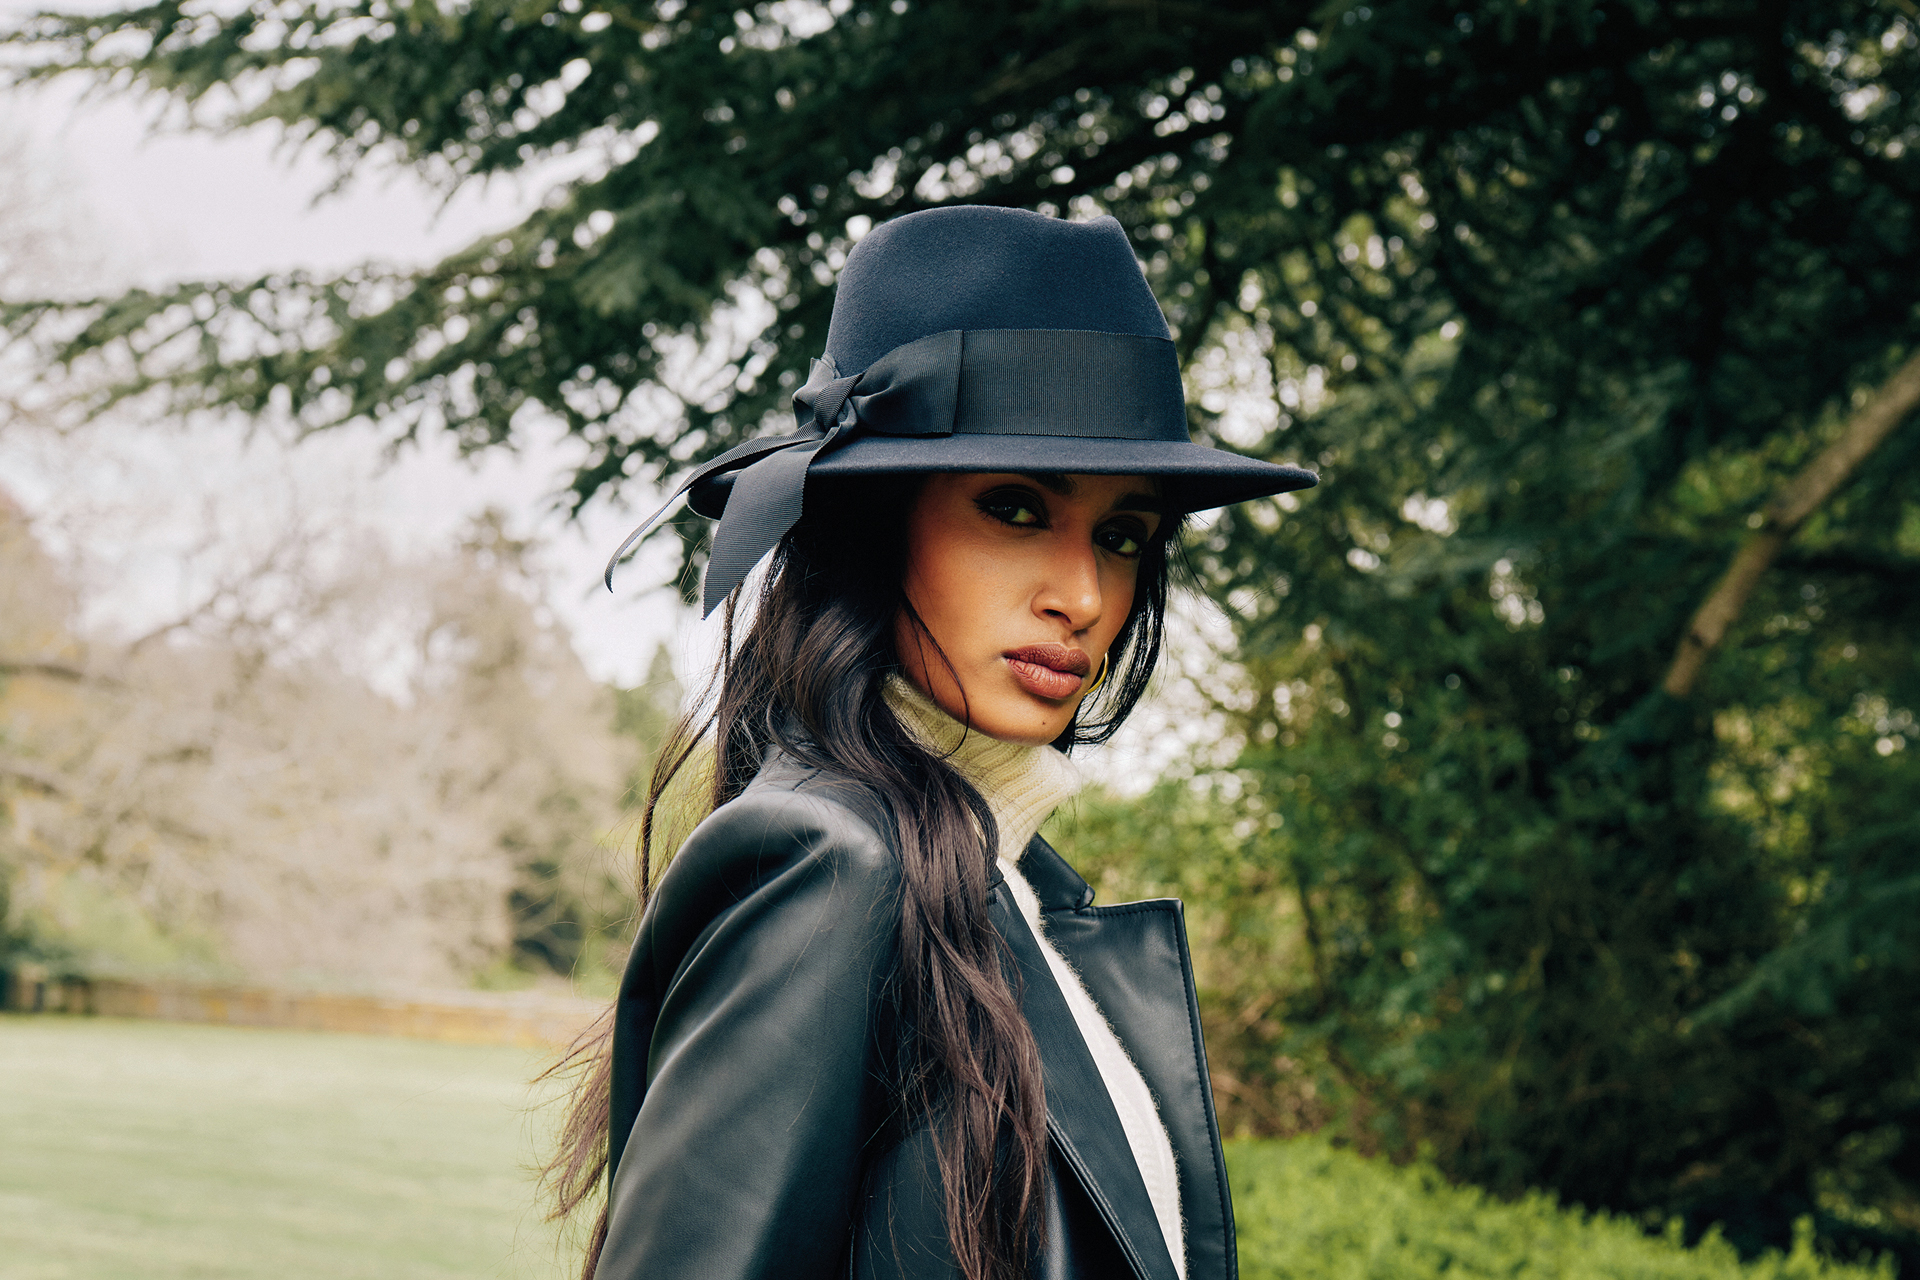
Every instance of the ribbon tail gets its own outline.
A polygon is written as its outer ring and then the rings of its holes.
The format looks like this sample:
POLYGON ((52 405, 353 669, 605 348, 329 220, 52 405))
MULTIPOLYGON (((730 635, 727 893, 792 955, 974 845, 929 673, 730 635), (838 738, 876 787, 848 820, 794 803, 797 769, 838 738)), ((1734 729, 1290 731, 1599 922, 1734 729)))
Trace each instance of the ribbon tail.
POLYGON ((628 552, 659 526, 677 501, 710 477, 743 466, 726 501, 726 513, 713 536, 704 592, 703 617, 709 615, 800 517, 807 468, 818 451, 841 432, 838 423, 859 376, 833 378, 831 363, 815 361, 814 378, 795 395, 796 408, 801 410, 801 429, 796 435, 747 441, 708 462, 679 484, 664 505, 624 539, 608 562, 604 577, 611 592, 613 571, 628 552))
POLYGON ((726 515, 714 533, 705 576, 702 617, 708 616, 797 522, 801 514, 807 470, 825 440, 780 451, 753 464, 738 475, 728 498, 726 515))
POLYGON ((625 538, 610 558, 606 566, 604 579, 608 589, 612 591, 612 575, 622 558, 641 541, 656 529, 680 499, 709 477, 729 469, 745 460, 750 462, 771 452, 787 449, 818 438, 788 436, 756 440, 737 446, 700 467, 677 486, 661 507, 625 538))
POLYGON ((651 516, 629 534, 611 556, 605 567, 604 582, 611 593, 613 589, 612 579, 615 569, 628 552, 658 527, 687 491, 688 485, 683 485, 651 516))

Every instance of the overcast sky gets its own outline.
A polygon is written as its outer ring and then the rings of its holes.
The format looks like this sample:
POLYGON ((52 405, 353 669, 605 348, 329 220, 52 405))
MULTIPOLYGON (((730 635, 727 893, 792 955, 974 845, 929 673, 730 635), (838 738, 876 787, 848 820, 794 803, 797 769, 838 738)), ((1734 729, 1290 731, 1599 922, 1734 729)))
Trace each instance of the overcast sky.
MULTIPOLYGON (((232 427, 161 433, 131 422, 116 424, 79 454, 44 441, 0 443, 0 481, 52 526, 92 528, 91 563, 122 578, 95 590, 96 620, 137 628, 194 591, 178 550, 204 535, 207 507, 250 494, 228 518, 246 526, 292 501, 308 512, 372 527, 403 550, 445 546, 473 513, 490 505, 509 511, 519 532, 538 534, 547 545, 550 597, 595 676, 630 684, 643 673, 657 642, 683 643, 684 613, 666 593, 640 590, 661 579, 663 557, 633 562, 616 597, 593 587, 607 553, 644 510, 600 502, 571 524, 552 509, 575 452, 560 438, 525 438, 517 452, 496 451, 466 463, 437 437, 389 462, 377 430, 347 430, 289 450, 268 439, 243 449, 232 427), (120 543, 126 532, 102 512, 138 510, 139 545, 120 543)), ((29 91, 0 92, 0 128, 26 142, 28 160, 55 193, 110 281, 150 284, 186 278, 242 277, 285 268, 335 269, 374 259, 397 263, 428 262, 484 233, 513 225, 541 192, 510 180, 464 189, 449 200, 406 171, 370 167, 339 193, 315 199, 335 178, 331 165, 315 153, 293 153, 270 127, 221 136, 159 125, 161 103, 120 95, 86 95, 84 83, 72 80, 29 91)), ((0 0, 0 22, 33 7, 0 0)))

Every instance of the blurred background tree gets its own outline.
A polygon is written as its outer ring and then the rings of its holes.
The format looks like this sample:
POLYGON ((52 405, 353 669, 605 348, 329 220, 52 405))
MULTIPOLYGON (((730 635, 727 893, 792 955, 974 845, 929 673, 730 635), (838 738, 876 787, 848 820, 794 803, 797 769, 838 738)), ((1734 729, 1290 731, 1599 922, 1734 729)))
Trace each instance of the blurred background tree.
POLYGON ((0 959, 32 959, 88 975, 167 976, 386 986, 524 985, 545 974, 605 992, 622 959, 633 894, 613 847, 623 838, 623 802, 644 748, 615 725, 614 700, 647 701, 646 689, 616 694, 594 683, 524 585, 522 547, 501 536, 498 515, 481 518, 457 554, 410 561, 300 527, 223 581, 192 609, 137 638, 90 634, 77 623, 82 590, 36 542, 25 520, 0 493, 0 931, 0 959))
POLYGON ((1541 1184, 1581 1203, 1721 1223, 1743 1247, 1785 1242, 1794 1215, 1812 1211, 1832 1248, 1893 1247, 1920 1264, 1920 1028, 1912 641, 1920 526, 1911 407, 1920 10, 1905 0, 1526 0, 1274 3, 685 3, 259 3, 231 10, 183 3, 30 20, 9 41, 38 77, 74 72, 169 96, 211 128, 273 122, 355 171, 404 163, 452 185, 526 171, 551 189, 524 224, 424 270, 274 277, 6 307, 5 324, 55 361, 108 368, 99 396, 289 415, 311 428, 371 417, 399 436, 444 428, 478 449, 550 415, 593 446, 573 496, 664 476, 770 426, 824 334, 833 274, 874 220, 957 200, 1118 217, 1135 239, 1188 362, 1195 429, 1236 448, 1321 467, 1322 490, 1236 509, 1198 530, 1195 568, 1230 617, 1237 665, 1207 684, 1239 757, 1124 804, 1087 803, 1076 850, 1111 888, 1177 883, 1194 901, 1221 1088, 1234 1124, 1267 1131, 1327 1125, 1368 1150, 1430 1149, 1447 1172, 1505 1191, 1541 1184), (1841 440, 1865 440, 1837 492, 1791 520, 1777 494, 1841 440))

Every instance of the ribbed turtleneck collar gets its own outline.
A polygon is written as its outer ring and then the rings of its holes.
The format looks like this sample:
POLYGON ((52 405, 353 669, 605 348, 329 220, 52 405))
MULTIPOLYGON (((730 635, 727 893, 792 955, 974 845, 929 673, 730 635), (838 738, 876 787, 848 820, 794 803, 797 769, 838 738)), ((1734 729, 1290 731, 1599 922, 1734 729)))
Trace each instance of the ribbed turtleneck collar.
POLYGON ((1039 827, 1058 806, 1078 793, 1084 783, 1078 770, 1066 755, 1049 746, 1005 742, 968 728, 949 715, 904 677, 893 675, 886 681, 885 696, 896 717, 925 744, 940 753, 981 795, 993 813, 999 834, 999 857, 1016 864, 1039 827))

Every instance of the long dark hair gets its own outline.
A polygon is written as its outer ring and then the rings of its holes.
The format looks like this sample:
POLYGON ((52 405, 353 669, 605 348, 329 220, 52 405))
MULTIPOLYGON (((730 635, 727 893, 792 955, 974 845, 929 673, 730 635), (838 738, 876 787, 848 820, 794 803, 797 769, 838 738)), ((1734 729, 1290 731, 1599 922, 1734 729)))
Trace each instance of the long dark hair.
MULTIPOLYGON (((735 598, 727 601, 724 649, 708 688, 657 754, 641 820, 639 879, 642 906, 651 894, 653 845, 662 797, 705 743, 713 750, 710 802, 716 808, 741 794, 771 746, 872 788, 892 816, 901 865, 898 968, 887 989, 900 1031, 893 1085, 902 1113, 934 1124, 949 1241, 964 1280, 1012 1280, 1023 1275, 1041 1229, 1037 1209, 1046 1169, 1046 1115, 1038 1050, 1001 966, 1000 944, 988 918, 989 881, 999 837, 988 805, 951 765, 902 728, 883 696, 885 677, 900 669, 893 643, 901 611, 918 622, 903 592, 907 516, 920 486, 892 477, 812 481, 803 518, 777 547, 744 633, 735 644, 735 598)), ((558 1219, 601 1194, 607 1159, 612 1026, 611 1010, 546 1075, 574 1073, 566 1120, 543 1180, 558 1219)), ((1142 552, 1132 612, 1111 649, 1110 676, 1054 745, 1061 749, 1109 738, 1143 695, 1161 650, 1174 520, 1142 552)), ((605 1238, 607 1209, 603 1201, 588 1246, 582 1277, 591 1277, 605 1238)))

